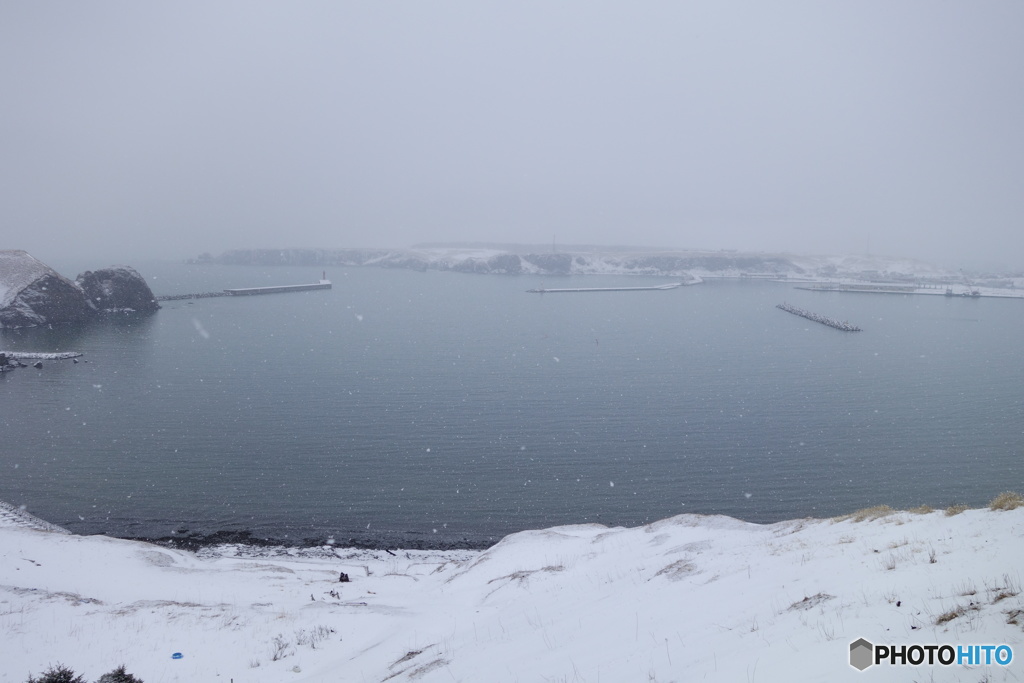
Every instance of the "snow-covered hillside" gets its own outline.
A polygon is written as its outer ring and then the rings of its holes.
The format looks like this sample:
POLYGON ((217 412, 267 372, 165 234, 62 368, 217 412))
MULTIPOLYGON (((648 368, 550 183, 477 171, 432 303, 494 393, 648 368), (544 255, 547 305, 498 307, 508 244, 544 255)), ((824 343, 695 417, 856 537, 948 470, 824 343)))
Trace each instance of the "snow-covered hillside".
POLYGON ((843 520, 796 520, 767 526, 727 518, 686 515, 631 529, 585 525, 515 533, 487 551, 358 551, 327 546, 302 550, 225 546, 196 554, 107 537, 80 537, 0 523, 0 637, 5 645, 0 680, 20 683, 59 661, 91 680, 121 664, 148 683, 179 681, 298 682, 466 681, 1017 681, 1024 678, 1024 595, 1024 507, 1012 510, 867 511, 843 520), (875 665, 863 673, 849 666, 850 644, 861 637, 877 645, 1008 645, 1016 651, 1010 665, 875 665))
POLYGON ((229 251, 216 258, 207 256, 197 261, 229 264, 318 266, 352 265, 499 274, 580 275, 640 274, 690 279, 704 277, 764 277, 804 279, 843 278, 901 280, 950 280, 961 277, 958 273, 912 259, 859 256, 810 256, 756 252, 653 250, 589 247, 566 248, 556 251, 545 251, 511 245, 428 246, 405 249, 270 249, 229 251))

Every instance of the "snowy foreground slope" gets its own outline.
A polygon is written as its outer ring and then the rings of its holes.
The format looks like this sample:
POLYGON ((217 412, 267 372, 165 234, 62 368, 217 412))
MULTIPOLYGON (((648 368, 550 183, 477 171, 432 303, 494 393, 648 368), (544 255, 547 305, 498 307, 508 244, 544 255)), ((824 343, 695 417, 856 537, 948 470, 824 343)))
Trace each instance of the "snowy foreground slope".
POLYGON ((0 516, 0 681, 22 681, 59 661, 91 680, 121 664, 148 683, 179 681, 267 682, 294 681, 602 681, 1024 681, 1024 576, 1024 507, 1008 511, 970 510, 957 515, 900 512, 861 521, 801 520, 758 526, 723 517, 680 516, 635 529, 575 526, 514 534, 485 552, 359 551, 328 547, 271 551, 243 546, 226 546, 196 554, 111 538, 72 536, 0 516), (876 644, 1009 644, 1016 652, 1009 666, 873 666, 862 672, 849 666, 849 643, 862 637, 876 644), (351 583, 338 583, 340 571, 349 574, 351 583))

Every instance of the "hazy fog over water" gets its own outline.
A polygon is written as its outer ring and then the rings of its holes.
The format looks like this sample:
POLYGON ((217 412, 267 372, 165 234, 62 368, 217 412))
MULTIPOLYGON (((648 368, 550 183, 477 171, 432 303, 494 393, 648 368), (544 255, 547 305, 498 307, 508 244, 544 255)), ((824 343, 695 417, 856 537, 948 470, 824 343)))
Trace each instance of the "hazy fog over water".
POLYGON ((855 3, 626 2, 326 2, 22 3, 0 0, 0 248, 25 248, 43 261, 94 257, 98 265, 136 258, 174 258, 243 247, 407 246, 422 241, 625 244, 694 248, 903 255, 959 266, 1024 266, 1024 4, 1013 1, 957 3, 867 1, 855 3))

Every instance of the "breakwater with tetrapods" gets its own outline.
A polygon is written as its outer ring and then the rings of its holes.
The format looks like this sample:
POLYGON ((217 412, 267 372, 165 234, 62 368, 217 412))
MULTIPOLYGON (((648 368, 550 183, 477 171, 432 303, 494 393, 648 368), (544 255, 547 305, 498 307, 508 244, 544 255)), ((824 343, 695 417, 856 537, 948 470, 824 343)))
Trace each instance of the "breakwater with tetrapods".
POLYGON ((798 307, 790 305, 786 303, 777 304, 777 308, 787 312, 842 331, 855 332, 862 331, 862 329, 845 321, 840 321, 836 319, 814 313, 798 307))
POLYGON ((153 297, 158 301, 170 301, 207 298, 231 296, 225 291, 214 291, 212 292, 192 293, 188 294, 168 295, 162 295, 153 297))

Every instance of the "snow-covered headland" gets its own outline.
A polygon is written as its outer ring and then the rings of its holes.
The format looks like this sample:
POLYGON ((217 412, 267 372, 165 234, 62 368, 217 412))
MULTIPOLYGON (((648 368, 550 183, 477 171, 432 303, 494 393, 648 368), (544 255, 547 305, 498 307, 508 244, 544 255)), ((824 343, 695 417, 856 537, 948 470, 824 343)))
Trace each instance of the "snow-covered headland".
POLYGON ((217 256, 204 255, 195 262, 235 265, 346 266, 369 266, 478 273, 553 275, 643 275, 677 277, 752 277, 802 281, 829 278, 846 278, 905 280, 948 280, 961 277, 958 272, 911 259, 856 256, 813 256, 779 253, 695 250, 648 249, 618 247, 568 246, 552 251, 550 247, 515 245, 423 245, 407 249, 268 249, 232 250, 217 256))
POLYGON ((289 266, 357 266, 507 275, 634 275, 670 277, 684 284, 697 284, 707 279, 724 278, 775 280, 835 291, 894 292, 913 294, 944 294, 948 289, 956 297, 978 291, 980 295, 1024 299, 1024 278, 977 274, 971 279, 964 272, 913 259, 878 256, 807 255, 787 253, 693 250, 649 249, 622 247, 566 246, 554 250, 540 245, 465 245, 421 245, 406 249, 265 249, 231 250, 217 256, 205 254, 192 262, 232 265, 289 266))
POLYGON ((0 509, 0 635, 5 645, 0 681, 21 682, 60 662, 91 680, 121 664, 147 683, 178 681, 272 682, 337 681, 1012 681, 1024 679, 1024 508, 900 512, 880 508, 833 520, 804 519, 759 526, 724 517, 684 515, 634 529, 583 525, 517 533, 485 551, 366 551, 333 547, 270 549, 236 545, 207 548, 197 554, 134 541, 64 534, 7 506, 0 509), (850 665, 850 644, 862 638, 876 645, 1007 645, 1015 656, 1009 664, 876 664, 861 672, 850 665))

